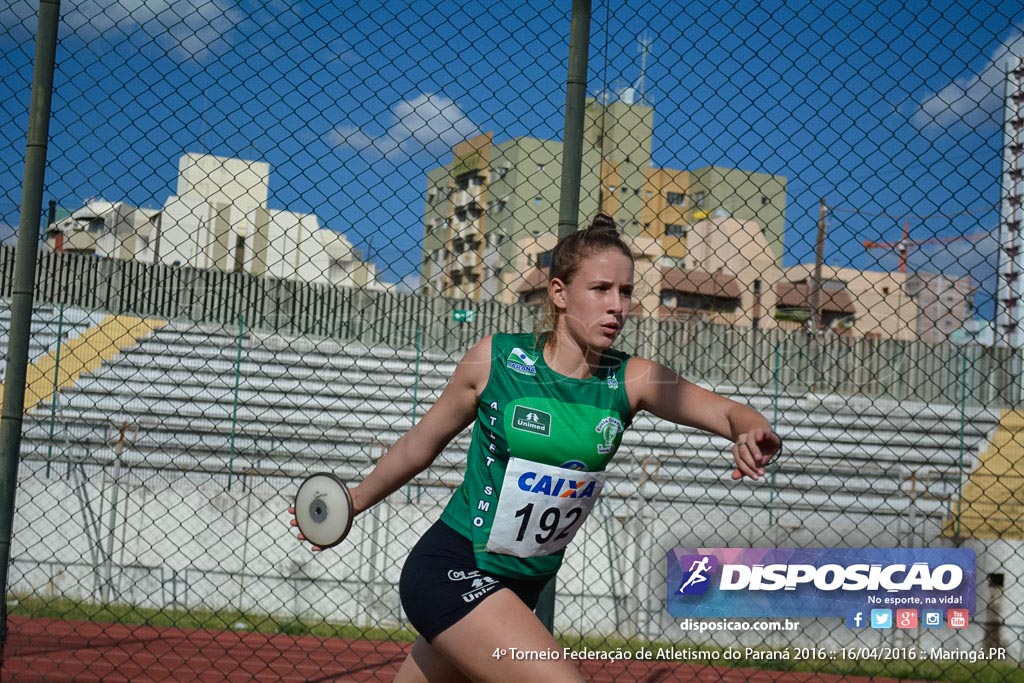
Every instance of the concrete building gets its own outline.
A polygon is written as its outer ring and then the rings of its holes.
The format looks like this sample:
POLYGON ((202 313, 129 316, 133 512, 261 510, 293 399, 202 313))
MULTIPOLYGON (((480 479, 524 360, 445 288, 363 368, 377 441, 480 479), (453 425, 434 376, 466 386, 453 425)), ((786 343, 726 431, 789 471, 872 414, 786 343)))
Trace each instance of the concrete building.
POLYGON ((140 208, 93 199, 70 216, 47 227, 44 244, 55 251, 93 253, 103 257, 138 260, 142 262, 235 272, 315 283, 384 289, 389 286, 378 279, 374 264, 363 261, 360 254, 343 234, 322 227, 316 215, 268 208, 270 165, 262 162, 192 153, 181 156, 175 194, 167 198, 161 210, 140 208))
MULTIPOLYGON (((936 343, 950 340, 950 336, 972 319, 975 284, 971 277, 954 278, 937 274, 921 272, 909 275, 897 272, 877 272, 823 265, 819 299, 822 326, 837 332, 867 337, 936 343)), ((814 264, 801 264, 785 270, 785 281, 780 292, 777 315, 787 327, 804 327, 810 316, 814 264)))
MULTIPOLYGON (((522 137, 496 143, 490 132, 459 143, 453 149, 453 162, 427 172, 420 280, 433 293, 456 298, 513 302, 521 297, 515 286, 521 284, 524 249, 557 230, 562 148, 561 142, 522 137)), ((779 176, 711 166, 690 172, 652 167, 653 109, 643 104, 620 100, 604 103, 592 99, 586 104, 579 223, 584 225, 600 210, 615 217, 624 233, 633 240, 636 253, 649 255, 666 268, 664 258, 681 263, 687 254, 686 240, 695 223, 723 213, 743 223, 756 224, 770 260, 782 263, 786 179, 779 176)))
POLYGON ((145 263, 153 263, 159 234, 160 210, 135 207, 122 202, 110 202, 99 199, 88 199, 83 207, 47 226, 43 236, 44 246, 59 252, 94 254, 106 257, 138 260, 145 263))
MULTIPOLYGON (((632 239, 635 262, 634 316, 654 315, 679 319, 698 318, 707 322, 753 325, 755 320, 762 327, 774 327, 775 290, 785 277, 775 258, 760 224, 752 220, 743 221, 720 213, 716 216, 690 224, 686 234, 680 238, 683 256, 668 256, 664 241, 644 234, 632 239)), ((553 233, 519 241, 520 256, 513 262, 513 270, 523 274, 511 282, 510 288, 524 303, 535 304, 543 301, 551 252, 557 240, 553 233)))

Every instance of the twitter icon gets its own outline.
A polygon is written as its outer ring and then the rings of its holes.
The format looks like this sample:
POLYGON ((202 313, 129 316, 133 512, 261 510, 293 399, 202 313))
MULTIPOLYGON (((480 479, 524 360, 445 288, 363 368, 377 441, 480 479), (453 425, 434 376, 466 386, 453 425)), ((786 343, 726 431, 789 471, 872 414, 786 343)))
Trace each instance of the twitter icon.
POLYGON ((871 627, 877 629, 890 629, 893 627, 892 614, 892 609, 871 609, 870 618, 871 627))

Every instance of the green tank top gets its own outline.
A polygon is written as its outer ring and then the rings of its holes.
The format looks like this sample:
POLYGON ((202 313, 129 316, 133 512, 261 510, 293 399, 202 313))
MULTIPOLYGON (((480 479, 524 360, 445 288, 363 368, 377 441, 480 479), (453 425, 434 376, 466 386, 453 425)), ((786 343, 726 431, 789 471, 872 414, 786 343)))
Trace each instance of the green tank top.
MULTIPOLYGON (((632 414, 625 388, 625 369, 629 355, 615 350, 606 351, 594 376, 586 379, 571 379, 548 368, 533 334, 497 334, 492 337, 491 364, 487 384, 480 397, 469 450, 465 479, 443 511, 440 519, 472 542, 478 569, 514 578, 544 578, 556 573, 562 561, 564 550, 537 557, 521 557, 486 550, 510 457, 567 470, 566 476, 510 475, 523 490, 563 498, 587 494, 582 485, 578 492, 570 472, 603 472, 620 444, 623 432, 631 423, 632 414)), ((552 515, 543 520, 555 532, 552 515)), ((548 511, 538 507, 537 514, 548 511)))

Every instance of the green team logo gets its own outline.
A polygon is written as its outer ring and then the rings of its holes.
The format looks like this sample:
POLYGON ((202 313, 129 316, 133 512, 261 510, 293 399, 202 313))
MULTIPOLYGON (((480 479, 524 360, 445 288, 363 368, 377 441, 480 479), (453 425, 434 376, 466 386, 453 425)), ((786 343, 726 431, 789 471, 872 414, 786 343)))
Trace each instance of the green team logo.
POLYGON ((536 366, 535 368, 536 358, 529 357, 520 347, 514 347, 511 351, 507 359, 506 364, 508 368, 518 373, 531 376, 536 376, 536 366))
POLYGON ((597 446, 598 453, 604 455, 611 453, 615 447, 615 439, 623 430, 623 423, 616 418, 608 416, 601 420, 594 431, 602 435, 604 443, 597 446))
POLYGON ((550 436, 551 430, 551 414, 546 412, 525 406, 515 406, 513 414, 512 427, 518 430, 544 436, 550 436))

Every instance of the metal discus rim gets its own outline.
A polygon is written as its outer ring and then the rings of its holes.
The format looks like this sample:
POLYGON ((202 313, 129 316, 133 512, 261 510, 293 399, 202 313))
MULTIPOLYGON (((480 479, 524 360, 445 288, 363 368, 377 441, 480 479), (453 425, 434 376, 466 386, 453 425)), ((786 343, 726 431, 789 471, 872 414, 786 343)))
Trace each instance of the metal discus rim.
MULTIPOLYGON (((310 543, 322 549, 330 548, 342 543, 350 532, 354 515, 352 499, 345 483, 335 474, 328 472, 319 472, 310 475, 301 483, 294 499, 295 517, 299 531, 310 543), (312 503, 318 501, 323 502, 323 495, 316 495, 317 492, 342 499, 346 516, 343 524, 331 534, 337 538, 323 540, 323 530, 319 525, 323 520, 316 520, 310 508, 312 503), (315 491, 319 487, 329 487, 324 491, 315 491), (313 539, 319 537, 320 541, 313 539)), ((328 506, 323 514, 329 514, 328 506)))

